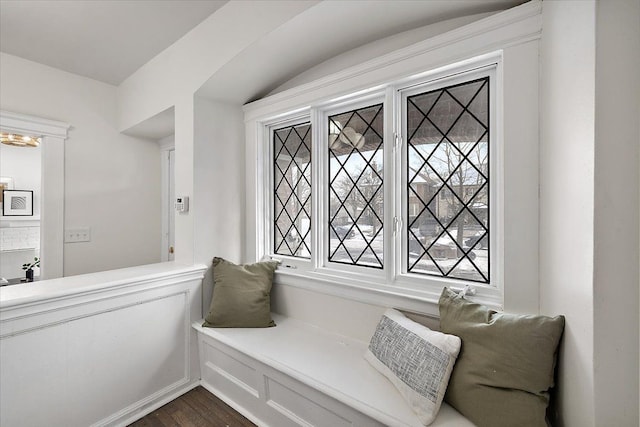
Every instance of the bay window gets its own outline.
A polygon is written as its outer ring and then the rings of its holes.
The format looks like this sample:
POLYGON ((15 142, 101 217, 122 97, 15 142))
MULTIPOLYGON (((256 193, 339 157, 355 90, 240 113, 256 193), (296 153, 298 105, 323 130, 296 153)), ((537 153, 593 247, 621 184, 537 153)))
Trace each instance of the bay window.
POLYGON ((496 147, 493 130, 496 98, 493 92, 499 60, 495 59, 435 74, 410 78, 311 106, 302 114, 265 123, 271 149, 263 152, 269 159, 270 169, 264 173, 264 187, 269 205, 263 208, 273 213, 266 224, 264 254, 283 261, 280 272, 294 271, 297 276, 339 281, 345 284, 366 282, 371 287, 420 291, 430 288, 434 292, 444 286, 463 287, 467 284, 495 287, 491 272, 495 261, 493 219, 490 209, 496 189, 492 159, 496 147))
POLYGON ((302 289, 378 306, 391 307, 437 316, 437 300, 444 286, 475 291, 474 300, 500 310, 506 307, 513 312, 537 312, 540 303, 539 274, 541 227, 539 215, 540 155, 539 139, 539 46, 541 30, 539 5, 528 4, 439 35, 245 105, 247 178, 246 259, 250 261, 268 257, 282 260, 274 279, 288 296, 302 289))

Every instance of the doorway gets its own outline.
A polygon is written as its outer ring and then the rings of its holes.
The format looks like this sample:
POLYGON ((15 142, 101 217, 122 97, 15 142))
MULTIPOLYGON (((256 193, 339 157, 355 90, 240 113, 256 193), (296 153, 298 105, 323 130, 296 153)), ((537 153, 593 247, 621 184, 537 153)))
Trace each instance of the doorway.
MULTIPOLYGON (((40 152, 40 194, 38 206, 40 210, 39 225, 39 237, 40 279, 51 279, 63 276, 64 192, 64 145, 70 125, 66 123, 23 114, 6 111, 0 111, 0 131, 8 133, 41 137, 40 152)), ((19 263, 20 271, 26 260, 19 263)), ((19 190, 15 185, 18 184, 14 180, 14 189, 19 190)))
POLYGON ((27 281, 26 276, 30 276, 31 281, 40 279, 39 261, 40 257, 40 202, 42 194, 41 187, 41 155, 40 138, 3 132, 0 148, 0 275, 2 284, 16 284, 22 281, 27 281), (34 143, 21 143, 25 137, 34 143))

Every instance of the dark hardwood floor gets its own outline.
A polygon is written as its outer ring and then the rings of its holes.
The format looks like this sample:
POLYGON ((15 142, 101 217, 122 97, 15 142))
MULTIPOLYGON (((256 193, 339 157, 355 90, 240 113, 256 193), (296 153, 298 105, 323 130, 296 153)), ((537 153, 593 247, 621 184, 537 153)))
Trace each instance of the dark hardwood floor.
POLYGON ((255 427, 255 425, 201 386, 199 386, 130 425, 134 427, 231 427, 255 427))

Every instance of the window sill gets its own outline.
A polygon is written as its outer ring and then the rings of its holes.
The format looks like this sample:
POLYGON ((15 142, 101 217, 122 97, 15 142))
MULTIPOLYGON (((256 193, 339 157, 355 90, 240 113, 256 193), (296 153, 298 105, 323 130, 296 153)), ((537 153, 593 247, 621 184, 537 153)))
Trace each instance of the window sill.
MULTIPOLYGON (((279 268, 275 273, 274 282, 279 285, 290 286, 360 302, 386 307, 391 307, 419 314, 435 317, 439 316, 438 302, 442 287, 447 286, 455 290, 463 289, 463 284, 454 284, 444 283, 440 286, 432 285, 427 289, 416 289, 407 282, 400 282, 396 284, 374 283, 370 280, 349 278, 322 271, 302 271, 284 268, 279 268)), ((472 286, 478 292, 473 296, 469 298, 480 303, 501 312, 503 308, 501 291, 497 289, 477 286, 472 286)))

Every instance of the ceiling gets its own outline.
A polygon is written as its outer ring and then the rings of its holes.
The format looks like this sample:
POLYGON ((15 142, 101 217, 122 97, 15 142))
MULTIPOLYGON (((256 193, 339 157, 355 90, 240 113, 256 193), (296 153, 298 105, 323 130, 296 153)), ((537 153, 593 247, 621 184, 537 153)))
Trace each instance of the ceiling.
POLYGON ((172 44, 222 6, 227 1, 195 0, 164 0, 160 1, 138 0, 93 0, 89 1, 67 0, 0 0, 0 51, 110 84, 117 85, 151 59, 172 44))
MULTIPOLYGON (((314 3, 247 47, 218 70, 212 70, 212 75, 198 92, 199 96, 239 104, 243 104, 303 80, 317 77, 316 69, 332 72, 335 67, 346 67, 380 54, 430 37, 434 23, 443 31, 467 23, 471 15, 501 11, 526 2, 522 0, 325 0, 314 3), (384 48, 368 49, 369 44, 385 38, 384 48)), ((0 0, 0 51, 110 84, 117 85, 224 5, 228 1, 196 0, 0 0)), ((171 134, 173 130, 173 110, 169 109, 127 130, 128 134, 155 139, 171 134)), ((235 1, 275 1, 271 0, 230 0, 235 1)))
MULTIPOLYGON (((202 96, 229 102, 242 104, 262 97, 296 76, 327 60, 375 41, 404 32, 408 34, 394 42, 387 43, 388 49, 395 50, 428 37, 428 25, 471 15, 500 11, 522 4, 525 0, 347 0, 339 1, 325 0, 297 15, 240 53, 214 74, 198 93, 202 96)), ((459 20, 458 27, 465 24, 464 20, 459 20)))

